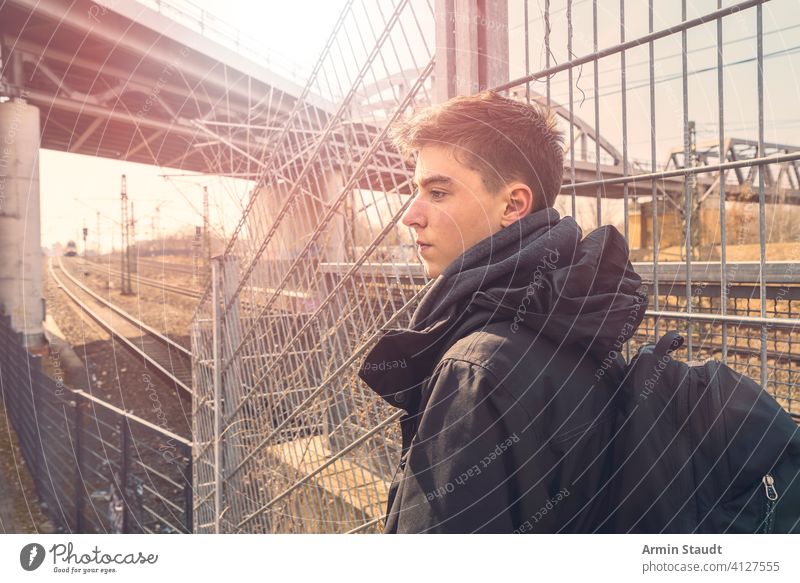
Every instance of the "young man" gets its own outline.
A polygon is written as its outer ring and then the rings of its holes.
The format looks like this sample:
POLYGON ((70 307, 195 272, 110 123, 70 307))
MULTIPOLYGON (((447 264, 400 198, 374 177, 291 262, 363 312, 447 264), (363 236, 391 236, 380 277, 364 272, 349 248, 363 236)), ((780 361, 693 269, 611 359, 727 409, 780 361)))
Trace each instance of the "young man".
POLYGON ((643 317, 647 299, 630 264, 627 245, 617 229, 606 225, 582 239, 582 231, 571 217, 562 217, 551 207, 560 188, 563 170, 563 141, 550 114, 488 91, 429 108, 393 127, 392 138, 398 150, 415 161, 416 193, 402 220, 415 233, 419 256, 434 282, 414 312, 409 329, 388 329, 367 357, 359 376, 388 403, 405 411, 401 419, 402 455, 389 492, 385 532, 586 532, 612 530, 606 484, 612 473, 608 460, 613 423, 611 400, 616 385, 608 381, 625 363, 618 354, 643 317))

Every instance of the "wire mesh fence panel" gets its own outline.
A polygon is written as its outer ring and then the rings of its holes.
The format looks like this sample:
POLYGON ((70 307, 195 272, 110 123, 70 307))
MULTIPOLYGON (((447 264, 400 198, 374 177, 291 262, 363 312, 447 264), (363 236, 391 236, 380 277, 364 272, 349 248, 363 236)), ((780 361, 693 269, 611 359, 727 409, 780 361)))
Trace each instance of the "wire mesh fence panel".
MULTIPOLYGON (((247 125, 236 138, 253 146, 235 153, 257 176, 245 209, 222 255, 212 261, 212 277, 192 320, 195 520, 197 532, 380 532, 388 491, 400 449, 399 414, 368 390, 356 376, 362 358, 384 328, 405 326, 429 283, 415 255, 412 235, 398 224, 411 199, 411 169, 385 139, 392 122, 434 102, 436 83, 460 86, 444 66, 445 79, 434 79, 434 62, 445 55, 436 22, 502 32, 508 57, 507 83, 494 87, 506 95, 552 108, 566 136, 564 182, 555 207, 577 219, 585 232, 606 223, 617 224, 628 239, 635 266, 650 290, 648 315, 625 355, 672 327, 686 334, 689 360, 718 356, 761 382, 791 413, 797 410, 797 261, 767 261, 767 244, 797 243, 790 232, 783 241, 766 227, 767 204, 795 204, 800 148, 764 141, 762 115, 757 123, 758 138, 732 138, 725 132, 724 60, 711 60, 708 70, 691 71, 684 55, 698 50, 696 37, 703 36, 721 56, 725 26, 756 29, 745 51, 757 65, 763 65, 763 6, 758 0, 698 7, 676 2, 664 15, 652 6, 585 2, 509 2, 504 22, 486 21, 471 3, 436 2, 398 1, 347 2, 304 89, 295 98, 257 99, 247 125), (702 146, 695 138, 690 106, 708 97, 692 91, 690 77, 708 73, 718 139, 702 146), (754 255, 728 261, 726 224, 735 222, 735 205, 750 205, 749 235, 736 238, 736 252, 754 244, 754 255), (660 104, 664 83, 675 83, 677 100, 666 108, 660 104), (678 136, 658 136, 663 127, 680 128, 678 136), (669 58, 669 71, 656 71, 669 58)), ((763 66, 752 77, 759 91, 752 105, 763 113, 763 66)), ((212 136, 224 142, 227 135, 206 126, 212 136)), ((787 6, 776 0, 776 15, 787 6)))
POLYGON ((68 388, 62 381, 50 378, 42 369, 41 357, 29 354, 23 346, 21 336, 11 329, 5 315, 0 325, 0 383, 5 408, 19 437, 21 451, 44 509, 61 533, 192 533, 191 442, 121 410, 85 392, 68 388))

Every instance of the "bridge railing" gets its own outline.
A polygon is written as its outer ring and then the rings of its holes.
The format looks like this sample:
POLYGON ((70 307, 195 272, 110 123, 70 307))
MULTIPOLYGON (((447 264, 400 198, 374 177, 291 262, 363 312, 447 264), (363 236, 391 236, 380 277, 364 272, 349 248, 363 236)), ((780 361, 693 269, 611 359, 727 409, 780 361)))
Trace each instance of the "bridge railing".
POLYGON ((262 64, 268 69, 289 79, 298 84, 303 84, 308 73, 307 68, 278 53, 273 49, 268 49, 251 36, 242 34, 240 29, 216 15, 188 0, 137 0, 137 1, 182 24, 208 38, 232 50, 256 63, 262 64))

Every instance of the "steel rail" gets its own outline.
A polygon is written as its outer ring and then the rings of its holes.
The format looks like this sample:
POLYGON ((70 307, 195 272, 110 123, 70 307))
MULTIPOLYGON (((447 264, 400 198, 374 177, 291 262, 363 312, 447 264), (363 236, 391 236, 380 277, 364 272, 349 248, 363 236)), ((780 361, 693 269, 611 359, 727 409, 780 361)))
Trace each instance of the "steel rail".
MULTIPOLYGON (((49 263, 50 273, 60 289, 66 293, 73 301, 81 307, 83 311, 104 328, 152 365, 179 388, 188 394, 193 396, 193 390, 169 371, 160 363, 141 349, 133 342, 122 334, 116 331, 114 327, 94 312, 86 303, 81 300, 71 291, 67 287, 55 273, 51 259, 49 263)), ((163 344, 173 347, 182 354, 191 357, 191 353, 180 345, 160 334, 142 322, 101 298, 73 278, 60 264, 59 266, 64 274, 87 293, 114 311, 134 325, 139 326, 151 336, 163 344)))

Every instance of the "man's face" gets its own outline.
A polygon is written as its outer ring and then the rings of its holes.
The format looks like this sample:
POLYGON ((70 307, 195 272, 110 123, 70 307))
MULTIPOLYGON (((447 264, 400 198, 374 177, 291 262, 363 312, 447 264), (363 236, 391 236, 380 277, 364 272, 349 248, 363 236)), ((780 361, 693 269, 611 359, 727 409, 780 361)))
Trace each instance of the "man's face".
POLYGON ((499 231, 503 226, 501 222, 506 205, 505 197, 498 193, 491 193, 486 190, 480 174, 460 163, 446 147, 431 145, 419 149, 414 180, 418 189, 414 199, 402 218, 403 224, 413 229, 416 236, 417 249, 429 277, 435 278, 460 255, 475 244, 499 231))

